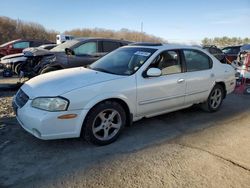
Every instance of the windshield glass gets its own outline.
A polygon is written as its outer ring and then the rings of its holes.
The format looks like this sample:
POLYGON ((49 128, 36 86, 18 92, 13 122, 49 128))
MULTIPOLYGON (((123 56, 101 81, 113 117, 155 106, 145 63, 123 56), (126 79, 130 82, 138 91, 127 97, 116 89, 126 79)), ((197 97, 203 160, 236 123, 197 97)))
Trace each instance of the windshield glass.
POLYGON ((65 50, 65 48, 70 48, 79 42, 76 40, 70 40, 68 41, 67 41, 51 49, 50 51, 60 52, 64 52, 65 50))
POLYGON ((123 48, 119 48, 119 49, 112 52, 100 59, 91 65, 90 66, 89 68, 95 70, 108 73, 120 75, 131 75, 137 71, 145 62, 156 50, 156 49, 145 48, 137 47, 127 47, 123 48))
POLYGON ((230 48, 225 48, 221 50, 226 54, 238 54, 240 51, 240 47, 236 47, 232 48, 228 47, 230 48))

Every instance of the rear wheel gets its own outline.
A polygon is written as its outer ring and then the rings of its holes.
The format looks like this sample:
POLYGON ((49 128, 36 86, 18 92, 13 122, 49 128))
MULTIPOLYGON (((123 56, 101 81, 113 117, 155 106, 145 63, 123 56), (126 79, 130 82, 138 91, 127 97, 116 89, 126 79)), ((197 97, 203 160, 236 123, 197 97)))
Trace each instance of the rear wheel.
POLYGON ((106 101, 104 102, 99 104, 91 110, 86 118, 85 125, 84 124, 83 134, 86 141, 90 142, 97 145, 104 145, 109 144, 115 141, 118 137, 126 123, 126 115, 124 110, 120 104, 116 102, 112 101, 106 101))
POLYGON ((215 85, 210 94, 206 102, 205 102, 201 105, 202 109, 204 109, 206 111, 210 112, 214 112, 218 111, 222 103, 224 96, 224 92, 225 92, 222 86, 218 84, 216 85, 215 85))
POLYGON ((49 72, 58 70, 58 68, 54 67, 47 67, 43 69, 42 69, 40 74, 48 73, 49 72))

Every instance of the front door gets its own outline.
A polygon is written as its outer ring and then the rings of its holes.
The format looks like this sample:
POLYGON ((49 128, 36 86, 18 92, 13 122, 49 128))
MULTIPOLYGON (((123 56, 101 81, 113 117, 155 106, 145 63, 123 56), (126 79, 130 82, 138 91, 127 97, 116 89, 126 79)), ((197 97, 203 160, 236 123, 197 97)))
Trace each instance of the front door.
POLYGON ((93 41, 95 42, 90 42, 84 43, 74 49, 73 48, 74 54, 75 55, 69 55, 68 58, 68 67, 73 67, 86 66, 94 62, 100 58, 97 54, 97 42, 93 41))
POLYGON ((170 51, 165 51, 159 54, 156 58, 151 64, 148 68, 158 68, 162 71, 162 75, 158 77, 145 77, 138 75, 137 78, 137 116, 151 115, 163 112, 165 112, 182 107, 184 104, 185 91, 186 87, 185 76, 182 65, 179 51, 169 50, 170 51))

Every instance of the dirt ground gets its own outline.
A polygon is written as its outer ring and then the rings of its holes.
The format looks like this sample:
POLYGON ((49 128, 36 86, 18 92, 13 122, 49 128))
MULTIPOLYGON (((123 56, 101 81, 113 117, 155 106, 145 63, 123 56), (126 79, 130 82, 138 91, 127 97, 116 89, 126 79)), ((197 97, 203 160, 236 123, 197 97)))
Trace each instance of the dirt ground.
POLYGON ((135 123, 132 127, 128 127, 117 141, 111 145, 100 147, 88 144, 83 139, 70 139, 50 141, 42 141, 25 132, 17 123, 10 107, 11 99, 14 92, 0 92, 0 187, 42 187, 46 188, 55 187, 96 187, 186 187, 233 187, 237 188, 242 187, 250 188, 250 96, 230 94, 225 100, 220 111, 215 113, 206 113, 195 107, 149 119, 144 119, 135 123))

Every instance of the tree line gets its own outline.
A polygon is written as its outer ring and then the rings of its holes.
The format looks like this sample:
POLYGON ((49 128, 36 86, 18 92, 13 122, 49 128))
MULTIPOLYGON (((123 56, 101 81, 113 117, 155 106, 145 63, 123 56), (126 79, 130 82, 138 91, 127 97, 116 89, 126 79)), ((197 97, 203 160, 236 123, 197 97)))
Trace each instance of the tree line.
MULTIPOLYGON (((27 22, 20 20, 16 20, 6 17, 0 16, 0 44, 13 40, 20 38, 43 39, 48 40, 55 43, 56 36, 59 32, 53 30, 49 30, 40 24, 32 22, 27 22)), ((78 37, 101 37, 119 39, 138 42, 138 41, 159 42, 166 42, 164 39, 151 35, 144 33, 133 31, 126 29, 121 29, 120 31, 116 31, 105 29, 96 28, 94 29, 74 29, 69 31, 65 31, 64 34, 69 34, 78 37)))
POLYGON ((27 22, 20 20, 16 20, 6 17, 2 17, 1 15, 0 20, 0 44, 13 40, 20 38, 37 39, 49 40, 50 41, 55 42, 55 37, 57 33, 56 31, 46 29, 40 24, 32 22, 27 22))
POLYGON ((69 34, 78 37, 84 36, 85 37, 97 37, 112 38, 124 40, 139 42, 163 42, 161 43, 167 42, 167 41, 159 37, 157 37, 153 35, 146 34, 145 32, 131 31, 133 30, 124 29, 124 28, 118 31, 109 30, 107 29, 96 28, 94 29, 74 29, 69 31, 65 31, 66 34, 69 34))
POLYGON ((234 37, 230 38, 225 36, 223 37, 208 38, 204 38, 202 41, 202 45, 215 45, 219 47, 224 47, 228 46, 241 45, 250 43, 250 38, 240 38, 234 37))

